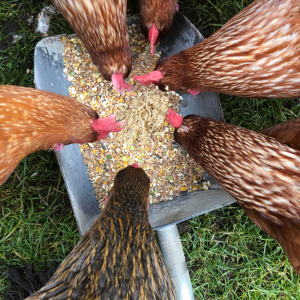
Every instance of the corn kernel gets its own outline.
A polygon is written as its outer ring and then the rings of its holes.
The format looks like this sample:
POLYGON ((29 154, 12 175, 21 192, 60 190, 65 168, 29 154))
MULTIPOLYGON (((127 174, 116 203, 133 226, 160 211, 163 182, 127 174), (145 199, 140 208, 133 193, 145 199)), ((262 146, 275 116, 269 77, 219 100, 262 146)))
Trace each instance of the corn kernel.
POLYGON ((186 187, 182 186, 184 187, 181 187, 181 191, 186 191, 186 187))

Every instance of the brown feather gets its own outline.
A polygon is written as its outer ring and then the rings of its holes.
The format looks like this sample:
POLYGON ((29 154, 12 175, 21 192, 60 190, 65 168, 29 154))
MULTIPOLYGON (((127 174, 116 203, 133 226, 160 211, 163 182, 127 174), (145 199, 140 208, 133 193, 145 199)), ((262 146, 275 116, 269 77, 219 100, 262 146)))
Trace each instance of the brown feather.
POLYGON ((300 118, 296 118, 296 119, 275 125, 271 127, 265 128, 259 132, 263 134, 274 138, 286 144, 295 149, 300 150, 300 118))
POLYGON ((193 115, 184 117, 181 127, 175 130, 174 137, 176 142, 183 146, 189 155, 193 158, 226 190, 239 202, 256 224, 278 241, 286 252, 296 272, 300 274, 300 234, 300 213, 300 152, 285 145, 274 139, 255 132, 222 122, 193 115))
POLYGON ((282 247, 286 253, 289 259, 291 264, 294 268, 297 273, 300 274, 300 238, 299 240, 300 232, 299 224, 292 221, 287 218, 283 218, 284 225, 279 225, 271 221, 265 217, 255 210, 248 208, 239 202, 240 206, 242 207, 249 218, 258 226, 262 229, 279 243, 282 247))
POLYGON ((300 96, 300 6, 298 0, 256 0, 233 18, 209 38, 191 48, 169 57, 160 60, 155 67, 162 72, 163 77, 160 82, 159 87, 164 90, 167 85, 170 90, 178 90, 185 91, 192 89, 207 91, 214 91, 236 96, 261 98, 296 97, 300 96))
POLYGON ((175 299, 174 289, 166 266, 157 243, 148 218, 148 209, 150 180, 142 169, 130 166, 118 172, 111 193, 110 198, 104 211, 80 241, 74 249, 62 263, 50 281, 43 288, 27 299, 33 300, 42 299, 56 299, 65 300, 74 299, 78 300, 99 299, 103 300, 116 299, 166 299, 175 299))
POLYGON ((140 27, 142 32, 148 40, 148 31, 150 30, 154 22, 159 32, 158 41, 162 41, 168 34, 171 28, 172 22, 174 17, 176 13, 176 8, 177 0, 140 0, 140 27))
POLYGON ((54 145, 60 143, 67 145, 72 143, 72 141, 77 140, 88 142, 93 142, 97 140, 98 133, 93 131, 91 124, 92 119, 98 119, 98 115, 93 109, 86 105, 65 96, 49 92, 27 88, 11 86, 0 86, 0 186, 4 182, 24 157, 38 150, 53 149, 54 145))
POLYGON ((131 53, 129 45, 129 38, 127 30, 126 12, 127 8, 127 0, 51 0, 52 4, 58 9, 71 25, 85 45, 95 65, 106 80, 111 80, 111 75, 115 73, 120 73, 127 77, 131 70, 131 53))

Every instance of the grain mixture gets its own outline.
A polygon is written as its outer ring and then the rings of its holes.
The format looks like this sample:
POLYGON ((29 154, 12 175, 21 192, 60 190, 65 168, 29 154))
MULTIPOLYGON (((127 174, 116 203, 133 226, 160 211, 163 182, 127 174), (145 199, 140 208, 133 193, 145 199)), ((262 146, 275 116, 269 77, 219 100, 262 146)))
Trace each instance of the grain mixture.
POLYGON ((174 128, 165 120, 165 115, 169 107, 178 112, 179 102, 183 98, 174 92, 162 92, 152 85, 148 87, 142 86, 131 77, 147 73, 153 70, 161 54, 156 52, 153 59, 150 55, 150 48, 137 26, 134 24, 128 27, 132 54, 132 71, 126 81, 134 86, 134 93, 126 92, 123 97, 113 89, 111 82, 105 80, 98 72, 81 40, 76 37, 70 39, 62 38, 65 45, 64 58, 65 67, 64 71, 67 75, 67 80, 72 82, 69 91, 70 96, 77 100, 90 106, 97 111, 100 117, 105 117, 112 113, 116 115, 116 119, 126 121, 125 129, 118 133, 113 133, 104 141, 79 145, 90 180, 93 185, 100 208, 104 208, 104 200, 113 185, 113 181, 117 172, 128 165, 136 163, 145 170, 151 181, 150 194, 150 203, 153 204, 162 201, 172 200, 176 196, 183 195, 190 191, 209 188, 212 183, 204 181, 203 171, 173 139, 174 128))

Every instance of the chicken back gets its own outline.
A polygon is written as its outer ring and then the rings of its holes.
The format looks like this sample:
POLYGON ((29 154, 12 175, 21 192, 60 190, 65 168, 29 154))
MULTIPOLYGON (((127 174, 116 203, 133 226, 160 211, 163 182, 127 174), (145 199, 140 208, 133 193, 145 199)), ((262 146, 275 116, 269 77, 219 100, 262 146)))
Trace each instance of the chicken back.
POLYGON ((106 80, 111 80, 117 92, 120 87, 123 93, 125 88, 131 91, 132 87, 123 81, 130 74, 131 68, 131 53, 129 45, 129 38, 127 30, 126 12, 127 8, 127 0, 51 0, 52 4, 58 9, 71 25, 85 45, 95 65, 106 80))
POLYGON ((132 166, 128 167, 118 172, 107 204, 103 212, 69 255, 62 263, 50 281, 40 290, 27 299, 33 300, 38 299, 56 299, 65 300, 69 299, 88 300, 100 299, 104 300, 115 299, 165 299, 175 299, 174 289, 166 266, 157 243, 148 218, 148 209, 150 180, 143 170, 132 166))
MULTIPOLYGON (((300 6, 298 0, 256 0, 234 17, 209 38, 191 48, 169 57, 157 61, 156 70, 160 72, 162 78, 158 81, 152 81, 164 91, 167 85, 170 90, 179 90, 184 92, 207 91, 213 91, 243 97, 268 98, 284 98, 300 96, 300 6)), ((133 77, 141 82, 148 82, 148 75, 133 77)))
POLYGON ((153 57, 155 49, 155 45, 156 45, 167 36, 171 28, 173 18, 178 8, 177 0, 140 0, 140 27, 142 32, 149 40, 151 48, 151 54, 153 57))
POLYGON ((295 149, 300 150, 300 118, 295 118, 293 120, 281 123, 264 129, 259 132, 263 134, 274 138, 286 144, 295 149))
POLYGON ((32 153, 39 150, 52 149, 58 150, 62 149, 63 145, 80 142, 92 142, 106 138, 109 132, 113 131, 117 132, 121 130, 119 127, 124 122, 115 122, 114 115, 100 119, 97 113, 92 108, 73 99, 54 93, 27 88, 12 86, 0 86, 0 184, 1 186, 23 158, 32 153))
POLYGON ((188 115, 183 118, 171 110, 167 116, 175 128, 174 137, 175 141, 184 147, 189 155, 197 162, 227 191, 234 197, 252 220, 261 228, 281 244, 296 272, 300 275, 300 151, 293 149, 270 137, 223 122, 194 115, 188 115))

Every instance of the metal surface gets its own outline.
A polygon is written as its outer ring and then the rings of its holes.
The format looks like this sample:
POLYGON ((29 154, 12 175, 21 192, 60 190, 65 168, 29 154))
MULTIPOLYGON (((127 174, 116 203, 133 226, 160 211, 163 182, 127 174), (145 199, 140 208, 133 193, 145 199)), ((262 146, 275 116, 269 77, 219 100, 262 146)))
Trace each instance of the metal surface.
POLYGON ((172 225, 170 226, 166 226, 163 228, 156 231, 156 233, 161 251, 167 266, 173 283, 176 291, 177 300, 194 300, 193 292, 189 274, 187 267, 179 233, 176 225, 172 225))
MULTIPOLYGON (((81 235, 85 233, 97 218, 101 212, 98 206, 93 189, 86 172, 87 168, 83 163, 83 159, 77 144, 73 144, 65 147, 56 153, 69 195, 75 216, 81 235)), ((199 191, 190 193, 183 197, 179 197, 169 202, 164 202, 150 206, 149 217, 151 225, 154 229, 159 228, 172 223, 178 223, 182 221, 232 203, 236 201, 232 197, 213 181, 214 188, 208 191, 199 191)), ((68 95, 68 87, 71 84, 66 80, 66 76, 63 71, 64 66, 62 57, 64 49, 61 39, 64 35, 49 37, 42 40, 37 44, 35 50, 34 71, 36 88, 61 94, 68 95)), ((203 38, 197 30, 181 13, 176 13, 170 33, 157 48, 161 53, 162 57, 172 55, 190 47, 200 42, 203 38)), ((196 96, 180 93, 184 99, 185 105, 181 102, 180 112, 185 115, 193 113, 201 116, 215 118, 213 119, 224 120, 223 115, 218 97, 216 93, 208 92, 210 93, 201 93, 196 96)), ((138 23, 138 17, 134 16, 128 19, 128 23, 138 23)), ((209 178, 208 174, 205 175, 209 178)))

